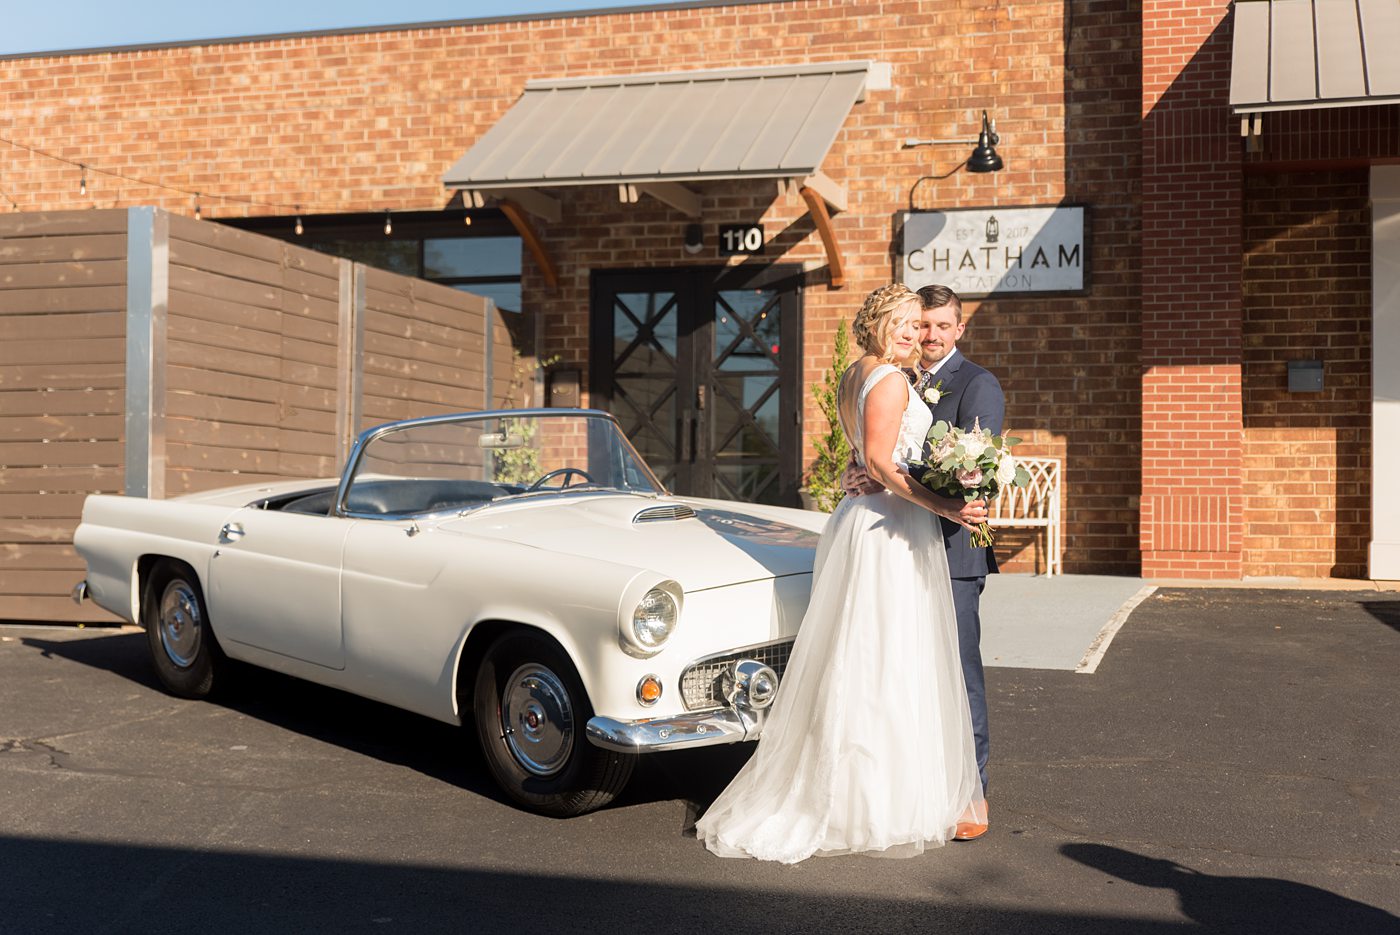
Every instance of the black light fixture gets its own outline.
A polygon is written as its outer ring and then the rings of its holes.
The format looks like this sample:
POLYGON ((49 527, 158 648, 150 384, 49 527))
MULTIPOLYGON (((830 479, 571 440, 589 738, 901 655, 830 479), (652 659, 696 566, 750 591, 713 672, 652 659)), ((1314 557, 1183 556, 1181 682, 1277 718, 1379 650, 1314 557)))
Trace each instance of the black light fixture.
POLYGON ((989 121, 987 112, 983 110, 982 115, 982 126, 976 146, 967 162, 968 172, 981 173, 997 172, 1004 167, 1003 161, 993 147, 1000 141, 993 122, 989 121))
POLYGON ((686 225, 684 232, 683 247, 686 253, 692 255, 700 253, 704 247, 703 226, 697 222, 686 225))
MULTIPOLYGON (((1004 167, 1004 162, 994 148, 1000 141, 994 121, 990 120, 987 111, 982 110, 982 126, 977 140, 951 139, 925 139, 909 138, 904 140, 903 149, 929 145, 974 145, 973 151, 964 164, 968 171, 976 173, 987 173, 999 171, 1004 167)), ((942 178, 947 176, 936 176, 942 178)))

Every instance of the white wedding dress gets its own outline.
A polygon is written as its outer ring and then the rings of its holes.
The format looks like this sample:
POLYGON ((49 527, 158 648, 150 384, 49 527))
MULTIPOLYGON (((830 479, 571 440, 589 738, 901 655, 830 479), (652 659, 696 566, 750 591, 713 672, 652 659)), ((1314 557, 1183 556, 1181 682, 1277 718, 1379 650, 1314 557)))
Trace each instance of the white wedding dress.
MULTIPOLYGON (((959 659, 956 624, 943 538, 934 515, 889 491, 845 498, 830 517, 817 550, 811 599, 769 719, 753 756, 696 825, 698 836, 714 854, 794 863, 811 856, 867 852, 881 856, 913 856, 949 840, 959 820, 986 820, 967 699, 959 659)), ((901 465, 919 457, 932 417, 911 386, 894 456, 901 465)), ((882 364, 868 376, 857 397, 856 413, 863 424, 866 396, 881 379, 899 370, 882 364)), ((856 453, 861 452, 861 426, 842 426, 856 453)))

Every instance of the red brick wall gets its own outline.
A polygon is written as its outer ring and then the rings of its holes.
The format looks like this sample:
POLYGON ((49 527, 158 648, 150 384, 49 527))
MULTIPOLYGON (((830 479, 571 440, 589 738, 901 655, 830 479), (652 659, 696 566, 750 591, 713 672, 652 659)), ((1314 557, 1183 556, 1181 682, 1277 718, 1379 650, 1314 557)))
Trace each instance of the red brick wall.
POLYGON ((1243 539, 1245 575, 1366 577, 1371 472, 1371 267, 1368 169, 1248 175, 1245 181, 1243 299, 1244 378, 1243 539), (1287 360, 1321 359, 1326 387, 1322 393, 1288 393, 1287 360))
POLYGON ((1227 4, 1189 4, 1181 0, 1148 0, 1143 7, 1142 408, 1142 571, 1145 576, 1175 578, 1238 578, 1241 573, 1240 477, 1242 465, 1240 342, 1240 149, 1227 106, 1231 46, 1227 4))
MULTIPOLYGON (((448 201, 439 176, 506 111, 528 79, 870 58, 893 65, 893 89, 871 92, 849 117, 823 168, 850 191, 850 209, 834 218, 847 269, 847 289, 825 287, 825 253, 795 192, 779 196, 772 182, 704 185, 701 210, 710 243, 719 223, 760 220, 780 238, 768 256, 809 266, 803 385, 816 381, 828 361, 832 328, 850 319, 866 292, 891 278, 893 216, 910 206, 912 186, 923 175, 948 175, 919 187, 917 207, 1083 203, 1090 205, 1091 293, 1078 299, 1000 299, 975 309, 964 349, 999 374, 1008 392, 1008 428, 1028 439, 1026 452, 1064 456, 1067 571, 1136 572, 1140 376, 1137 370, 1140 86, 1138 6, 1126 0, 987 4, 973 0, 892 3, 801 0, 692 9, 652 11, 90 55, 0 61, 0 96, 12 121, 3 136, 128 177, 200 192, 204 217, 437 209, 448 201), (1007 169, 988 177, 952 171, 967 153, 961 146, 901 149, 905 137, 969 138, 984 106, 997 118, 1007 169)), ((685 219, 656 201, 620 206, 611 190, 600 188, 565 197, 562 222, 538 226, 560 270, 560 287, 551 292, 528 261, 523 285, 525 310, 542 316, 543 355, 561 355, 560 366, 586 366, 589 269, 694 264, 679 246, 685 219)), ((153 204, 192 214, 193 197, 89 172, 87 196, 78 195, 78 170, 0 143, 4 188, 25 210, 153 204)), ((815 407, 806 405, 804 450, 820 427, 815 407)))

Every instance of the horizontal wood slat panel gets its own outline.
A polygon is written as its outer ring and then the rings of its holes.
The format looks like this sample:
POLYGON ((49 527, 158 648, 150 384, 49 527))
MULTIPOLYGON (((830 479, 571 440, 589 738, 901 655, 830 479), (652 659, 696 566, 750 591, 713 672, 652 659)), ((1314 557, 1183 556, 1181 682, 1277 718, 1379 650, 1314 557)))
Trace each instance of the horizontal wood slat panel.
POLYGON ((119 441, 90 442, 86 441, 57 441, 49 443, 33 442, 13 442, 5 445, 3 457, 7 469, 27 467, 64 467, 118 464, 124 455, 124 445, 119 441))
POLYGON ((124 310, 126 306, 126 286, 71 286, 60 289, 27 289, 23 288, 0 290, 0 294, 3 298, 3 308, 6 314, 84 312, 114 310, 124 310))
POLYGON ((124 312, 114 310, 90 312, 77 312, 60 315, 40 314, 0 314, 0 341, 38 339, 54 340, 75 336, 86 338, 114 338, 125 340, 126 318, 124 312))
POLYGON ((83 561, 70 542, 58 544, 33 544, 22 547, 15 544, 0 544, 0 569, 24 569, 28 568, 48 570, 83 569, 83 561))
POLYGON ((124 362, 89 364, 80 371, 75 371, 63 363, 46 363, 27 365, 14 365, 0 368, 0 390, 40 390, 47 389, 82 390, 87 388, 102 389, 123 387, 125 383, 125 371, 124 362))
POLYGON ((0 263, 0 291, 11 289, 62 288, 77 286, 103 286, 126 285, 126 264, 124 260, 115 260, 84 262, 24 263, 0 263))
POLYGON ((125 340, 118 338, 83 338, 70 336, 64 340, 44 339, 30 340, 8 339, 0 342, 0 365, 39 361, 54 362, 75 366, 90 363, 102 364, 113 363, 125 363, 125 340))
POLYGON ((13 262, 21 263, 74 262, 109 260, 124 260, 127 252, 127 241, 125 233, 115 234, 95 234, 28 238, 10 237, 0 231, 0 266, 13 262))
POLYGON ((124 488, 124 467, 117 465, 86 465, 62 467, 16 467, 0 466, 0 487, 12 492, 35 491, 121 493, 124 488))
MULTIPOLYGON (((84 602, 81 606, 74 604, 68 596, 9 596, 0 594, 0 620, 12 622, 33 621, 41 623, 90 623, 108 626, 122 623, 121 619, 89 601, 84 602)), ((80 573, 74 580, 74 585, 82 578, 80 573)))
POLYGON ((61 493, 47 494, 4 492, 0 494, 0 515, 12 519, 61 519, 79 516, 87 493, 61 493))
POLYGON ((97 210, 50 212, 21 212, 0 214, 0 238, 9 239, 63 236, 68 235, 125 234, 128 215, 126 209, 101 209, 97 210))
POLYGON ((229 300, 217 294, 194 293, 172 290, 169 299, 169 313, 171 317, 187 316, 191 318, 277 333, 282 319, 282 313, 279 308, 253 307, 229 300))
POLYGON ((64 519, 19 519, 0 517, 0 543, 70 543, 79 521, 77 516, 64 519))
POLYGON ((213 247, 228 253, 241 255, 270 262, 279 262, 284 250, 284 242, 219 224, 199 221, 182 215, 171 214, 168 219, 172 253, 186 244, 204 247, 213 247))
MULTIPOLYGON (((0 414, 0 443, 69 440, 87 441, 92 439, 119 440, 124 429, 124 416, 115 414, 103 415, 39 415, 15 416, 0 414)), ((9 413, 9 407, 0 398, 0 413, 9 413)))
POLYGON ((217 295, 225 300, 257 308, 280 309, 281 303, 280 288, 261 283, 249 282, 201 270, 172 265, 169 269, 169 286, 171 293, 182 292, 198 295, 217 295))

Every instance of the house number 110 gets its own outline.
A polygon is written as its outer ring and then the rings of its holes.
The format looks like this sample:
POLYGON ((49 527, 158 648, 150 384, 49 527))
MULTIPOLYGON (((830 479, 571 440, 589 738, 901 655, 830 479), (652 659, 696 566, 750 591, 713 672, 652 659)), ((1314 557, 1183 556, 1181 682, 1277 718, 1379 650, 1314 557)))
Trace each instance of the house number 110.
POLYGON ((725 255, 757 254, 763 252, 764 240, 762 225, 722 225, 719 230, 721 252, 725 255))

